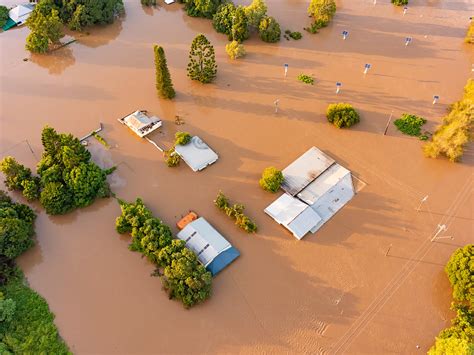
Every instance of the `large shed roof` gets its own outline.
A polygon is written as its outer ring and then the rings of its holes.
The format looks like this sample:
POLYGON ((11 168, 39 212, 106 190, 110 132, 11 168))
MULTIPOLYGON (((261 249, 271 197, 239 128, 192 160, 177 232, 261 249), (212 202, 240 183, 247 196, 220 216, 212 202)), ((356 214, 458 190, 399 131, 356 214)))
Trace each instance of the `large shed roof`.
POLYGON ((319 176, 335 162, 333 159, 315 147, 312 147, 282 171, 284 177, 284 181, 281 186, 284 191, 293 196, 297 195, 301 191, 319 176))
POLYGON ((193 171, 199 171, 203 169, 209 165, 213 163, 218 160, 218 155, 201 139, 197 136, 193 136, 191 140, 188 144, 184 145, 176 145, 175 150, 193 171))

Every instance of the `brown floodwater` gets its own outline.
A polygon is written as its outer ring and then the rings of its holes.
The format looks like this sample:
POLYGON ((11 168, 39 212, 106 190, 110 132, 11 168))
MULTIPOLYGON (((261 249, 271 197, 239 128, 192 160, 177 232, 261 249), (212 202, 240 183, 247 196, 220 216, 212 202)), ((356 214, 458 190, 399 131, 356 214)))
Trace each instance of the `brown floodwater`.
POLYGON ((407 112, 426 117, 428 130, 432 131, 446 111, 448 104, 459 99, 474 62, 473 49, 462 42, 474 8, 472 1, 413 0, 406 14, 387 0, 340 0, 334 22, 314 36, 302 31, 309 23, 306 0, 268 0, 269 14, 277 18, 283 29, 303 32, 302 40, 265 44, 255 34, 245 44, 247 57, 233 62, 225 54, 226 37, 214 31, 210 21, 188 17, 177 4, 150 9, 142 7, 138 1, 125 1, 126 15, 114 24, 77 35, 77 42, 46 56, 29 55, 23 48, 28 29, 23 27, 0 34, 1 69, 0 150, 33 167, 41 154, 40 131, 45 124, 81 137, 103 123, 102 135, 112 147, 107 150, 91 139, 89 147, 100 166, 119 165, 109 181, 116 195, 129 201, 141 195, 156 215, 172 226, 190 208, 206 218, 240 250, 242 256, 214 279, 212 299, 188 311, 180 303, 168 300, 157 278, 150 277, 153 266, 127 248, 129 237, 117 235, 113 226, 120 209, 114 199, 100 200, 89 207, 62 217, 49 217, 38 206, 37 245, 18 259, 32 287, 47 298, 62 336, 76 354, 306 353, 422 353, 430 347, 436 334, 449 324, 451 295, 442 267, 457 247, 473 241, 473 176, 474 150, 470 144, 461 164, 423 158, 420 140, 401 135, 391 124, 386 136, 382 135, 389 117, 407 112), (315 234, 298 241, 262 212, 275 196, 261 190, 257 182, 263 168, 273 165, 281 169, 314 144, 367 183, 348 205, 315 234), (145 109, 164 119, 163 129, 150 137, 162 146, 169 147, 176 130, 185 130, 204 139, 221 156, 216 164, 197 174, 183 164, 174 170, 166 167, 159 152, 149 143, 136 137, 115 120, 136 109, 145 109), (186 69, 189 46, 195 34, 204 32, 216 49, 218 76, 214 84, 204 85, 187 80, 186 69), (214 208, 212 201, 220 189, 233 201, 243 203, 249 216, 256 220, 260 232, 250 236, 237 229, 229 219, 214 208), (155 94, 152 44, 164 46, 177 95, 174 101, 159 100, 155 94), (349 130, 339 130, 328 124, 324 116, 327 104, 339 101, 351 102, 361 113, 361 122, 349 130), (438 224, 446 224, 449 230, 440 236, 454 236, 429 242, 438 224), (312 74, 316 80, 314 87, 295 80, 299 73, 312 74), (173 124, 176 114, 186 121, 184 127, 173 124), (430 196, 419 212, 415 211, 424 195, 430 196), (365 62, 373 66, 367 75, 362 75, 365 62), (279 113, 275 114, 272 103, 279 98, 279 113), (288 78, 284 77, 283 63, 289 63, 288 78), (342 91, 337 96, 335 82, 342 82, 342 91), (440 95, 440 103, 432 105, 433 95, 440 95), (414 39, 408 47, 404 45, 406 36, 414 39), (341 31, 350 31, 344 42, 341 31))

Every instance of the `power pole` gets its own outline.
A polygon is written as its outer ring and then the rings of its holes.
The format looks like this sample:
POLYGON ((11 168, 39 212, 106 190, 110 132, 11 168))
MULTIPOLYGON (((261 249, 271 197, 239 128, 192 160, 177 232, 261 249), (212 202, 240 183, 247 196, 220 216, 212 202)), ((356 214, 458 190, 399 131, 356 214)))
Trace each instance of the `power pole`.
POLYGON ((389 118, 385 128, 384 133, 383 135, 385 136, 388 130, 389 126, 390 123, 393 115, 393 109, 389 118))

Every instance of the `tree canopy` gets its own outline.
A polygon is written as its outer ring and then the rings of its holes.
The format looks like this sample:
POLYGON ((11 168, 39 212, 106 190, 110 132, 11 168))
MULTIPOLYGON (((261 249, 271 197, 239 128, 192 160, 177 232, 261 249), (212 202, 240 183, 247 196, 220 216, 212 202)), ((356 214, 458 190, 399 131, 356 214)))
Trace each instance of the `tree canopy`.
POLYGON ((185 9, 188 15, 194 17, 202 17, 211 19, 218 9, 221 4, 224 3, 224 0, 182 0, 185 4, 185 9))
POLYGON ((155 61, 156 79, 156 88, 159 96, 166 99, 170 99, 174 98, 176 94, 173 86, 170 74, 168 68, 164 50, 161 46, 155 45, 154 48, 155 61))
POLYGON ((310 32, 316 33, 319 28, 326 27, 336 13, 336 4, 334 0, 311 0, 310 4, 308 8, 308 13, 313 19, 313 23, 310 32))
POLYGON ((460 301, 468 301, 474 304, 474 244, 470 244, 456 250, 451 257, 445 268, 447 274, 453 288, 453 298, 454 298, 460 301))
POLYGON ((217 72, 217 65, 215 61, 215 55, 214 48, 208 40, 203 34, 200 34, 195 37, 192 43, 189 58, 189 62, 187 68, 188 77, 194 80, 200 81, 202 83, 209 83, 215 79, 217 72))
POLYGON ((260 185, 264 190, 269 191, 274 193, 277 192, 284 180, 284 178, 282 172, 274 167, 269 167, 265 168, 262 174, 262 178, 258 181, 260 185))
POLYGON ((359 122, 360 121, 360 117, 356 110, 350 104, 344 103, 339 103, 335 104, 331 104, 328 106, 326 115, 329 122, 334 124, 338 128, 349 127, 359 122))
POLYGON ((37 4, 34 10, 26 22, 27 25, 31 31, 26 40, 26 49, 32 52, 43 53, 48 51, 50 45, 58 42, 64 35, 62 30, 63 24, 59 16, 59 11, 52 4, 52 0, 46 0, 37 4))
POLYGON ((259 32, 260 36, 263 41, 271 43, 278 42, 281 37, 281 31, 279 23, 272 17, 265 16, 260 22, 259 27, 259 32))

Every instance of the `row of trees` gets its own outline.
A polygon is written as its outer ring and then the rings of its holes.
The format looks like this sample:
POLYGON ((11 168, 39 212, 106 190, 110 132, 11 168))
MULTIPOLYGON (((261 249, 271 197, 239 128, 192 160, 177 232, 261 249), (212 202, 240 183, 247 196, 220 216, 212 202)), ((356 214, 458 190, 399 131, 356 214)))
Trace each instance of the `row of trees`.
POLYGON ((428 353, 430 355, 461 354, 470 354, 474 353, 474 255, 474 244, 469 244, 462 248, 457 249, 452 255, 445 269, 453 289, 453 302, 451 308, 456 312, 456 316, 452 321, 452 326, 441 331, 437 337, 435 343, 428 353))
POLYGON ((88 206, 97 198, 111 196, 111 191, 105 176, 113 172, 115 168, 104 170, 91 161, 91 154, 80 142, 77 138, 69 134, 59 134, 52 128, 47 126, 43 129, 41 138, 44 151, 41 159, 37 166, 37 172, 39 176, 33 176, 31 170, 20 164, 12 157, 6 157, 0 163, 0 170, 5 176, 5 185, 11 190, 18 190, 30 201, 38 199, 48 214, 54 215, 67 213, 74 209, 88 206))
POLYGON ((220 191, 214 201, 215 206, 225 213, 230 217, 235 220, 235 224, 241 228, 248 233, 253 233, 257 231, 257 225, 247 216, 243 213, 245 208, 242 204, 235 204, 231 206, 228 198, 220 191))
POLYGON ((154 275, 160 277, 164 287, 168 292, 170 299, 179 299, 187 309, 188 308, 209 298, 211 294, 212 276, 199 261, 195 253, 185 247, 185 242, 177 239, 173 239, 171 229, 160 220, 154 217, 151 212, 144 204, 142 200, 138 198, 134 203, 129 203, 119 200, 122 213, 116 220, 116 229, 119 234, 130 233, 132 238, 129 250, 140 252, 157 267, 154 275))
POLYGON ((32 52, 43 53, 47 52, 52 44, 56 43, 64 36, 63 29, 63 25, 67 26, 72 30, 82 31, 85 27, 97 24, 107 24, 112 23, 118 14, 122 13, 124 9, 122 0, 42 0, 36 6, 26 23, 31 31, 26 41, 26 48, 32 52))
POLYGON ((474 123, 474 80, 470 78, 464 89, 464 94, 462 99, 451 106, 448 115, 444 117, 441 125, 437 128, 429 142, 423 146, 424 153, 427 157, 436 158, 441 155, 445 156, 451 161, 459 161, 462 157, 465 147, 472 138, 471 135, 474 123))
POLYGON ((59 336, 57 329, 53 322, 54 316, 49 310, 47 303, 43 298, 27 286, 22 274, 15 266, 14 259, 33 246, 34 226, 36 215, 32 209, 26 205, 14 202, 4 191, 0 190, 0 353, 5 355, 14 354, 69 354, 68 347, 59 336))

